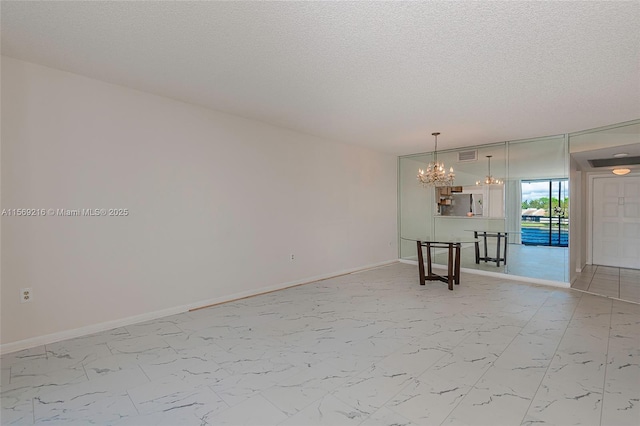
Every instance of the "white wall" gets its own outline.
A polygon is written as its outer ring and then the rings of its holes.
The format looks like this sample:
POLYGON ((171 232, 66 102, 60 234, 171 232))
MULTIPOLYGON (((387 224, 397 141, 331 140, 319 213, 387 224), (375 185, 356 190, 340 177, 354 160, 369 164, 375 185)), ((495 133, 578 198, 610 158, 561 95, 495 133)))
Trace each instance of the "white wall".
POLYGON ((79 328, 85 330, 109 322, 217 300, 397 259, 396 157, 348 145, 334 143, 273 126, 9 58, 2 57, 2 208, 129 208, 128 217, 2 217, 1 340, 4 348, 18 348, 21 342, 36 342, 79 328), (19 304, 19 288, 33 287, 33 302, 19 304))

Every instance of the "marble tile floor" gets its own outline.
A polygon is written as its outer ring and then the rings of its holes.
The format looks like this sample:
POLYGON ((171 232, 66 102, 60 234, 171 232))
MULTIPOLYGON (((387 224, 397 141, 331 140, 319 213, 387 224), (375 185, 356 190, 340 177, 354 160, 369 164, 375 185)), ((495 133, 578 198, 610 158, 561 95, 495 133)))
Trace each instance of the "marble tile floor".
POLYGON ((573 288, 604 296, 618 298, 624 300, 640 303, 640 270, 623 268, 593 265, 586 265, 571 286, 573 288))
POLYGON ((439 281, 419 286, 416 266, 399 263, 348 275, 5 355, 1 359, 1 425, 55 424, 60 425, 446 425, 637 425, 640 418, 640 306, 583 292, 463 273, 461 284, 451 292, 439 281))

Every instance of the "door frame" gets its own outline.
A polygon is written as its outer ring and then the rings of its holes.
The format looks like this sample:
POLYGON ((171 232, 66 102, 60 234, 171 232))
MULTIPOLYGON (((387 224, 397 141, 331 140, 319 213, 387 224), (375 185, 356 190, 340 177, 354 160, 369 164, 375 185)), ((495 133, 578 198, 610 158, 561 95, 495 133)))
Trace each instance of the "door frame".
POLYGON ((626 175, 620 176, 614 175, 609 171, 605 172, 588 172, 588 185, 586 193, 587 219, 587 233, 586 237, 587 251, 587 255, 586 264, 591 265, 593 264, 593 227, 594 205, 594 197, 593 193, 594 187, 594 179, 605 178, 613 179, 631 177, 640 177, 640 172, 632 172, 626 175))

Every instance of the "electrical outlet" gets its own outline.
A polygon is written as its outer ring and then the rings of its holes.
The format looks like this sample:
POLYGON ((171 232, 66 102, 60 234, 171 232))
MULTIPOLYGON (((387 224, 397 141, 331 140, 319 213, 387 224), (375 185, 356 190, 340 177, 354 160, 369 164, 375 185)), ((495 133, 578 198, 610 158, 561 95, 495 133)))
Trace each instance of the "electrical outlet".
POLYGON ((295 260, 295 256, 294 254, 290 254, 290 261, 294 261, 295 260))
POLYGON ((33 292, 31 288, 22 288, 20 291, 20 299, 21 303, 27 303, 32 301, 33 299, 33 292))

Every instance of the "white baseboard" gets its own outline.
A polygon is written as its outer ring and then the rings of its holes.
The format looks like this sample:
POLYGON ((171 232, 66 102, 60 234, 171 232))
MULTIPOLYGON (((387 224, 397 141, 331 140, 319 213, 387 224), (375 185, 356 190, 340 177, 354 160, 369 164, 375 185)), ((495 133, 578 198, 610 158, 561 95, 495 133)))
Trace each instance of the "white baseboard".
MULTIPOLYGON (((485 276, 490 276, 498 278, 507 278, 511 280, 544 285, 563 288, 570 288, 570 284, 566 282, 562 282, 528 277, 481 270, 469 268, 461 268, 461 272, 463 272, 485 276)), ((417 261, 401 259, 399 261, 407 264, 418 265, 417 261)), ((447 265, 432 264, 433 267, 438 268, 446 269, 447 265)))
POLYGON ((638 302, 622 299, 616 297, 603 295, 601 294, 590 292, 589 291, 575 288, 572 290, 595 296, 607 298, 615 300, 622 302, 640 305, 640 302, 638 302))
POLYGON ((186 312, 199 308, 231 301, 309 283, 334 277, 375 268, 399 262, 395 259, 326 274, 319 275, 266 287, 232 294, 210 299, 133 316, 49 334, 0 345, 0 354, 4 354, 31 348, 60 341, 83 336, 160 318, 186 312))
POLYGON ((0 345, 0 354, 4 354, 65 340, 109 330, 116 328, 147 321, 188 311, 187 305, 184 305, 138 315, 91 325, 26 339, 14 342, 7 343, 0 345))

